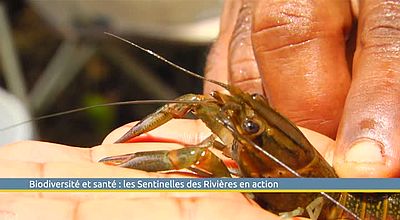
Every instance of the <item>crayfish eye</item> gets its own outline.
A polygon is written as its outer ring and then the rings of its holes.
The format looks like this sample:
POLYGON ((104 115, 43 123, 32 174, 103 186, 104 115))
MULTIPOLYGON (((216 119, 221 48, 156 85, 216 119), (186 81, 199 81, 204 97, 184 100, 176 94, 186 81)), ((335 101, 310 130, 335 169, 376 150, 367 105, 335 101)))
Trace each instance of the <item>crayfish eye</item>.
POLYGON ((255 99, 260 95, 256 93, 252 93, 254 94, 251 94, 251 98, 254 100, 255 99))
POLYGON ((250 134, 254 134, 258 132, 260 128, 259 124, 258 124, 255 122, 249 119, 247 119, 243 122, 242 126, 243 130, 248 133, 250 134))

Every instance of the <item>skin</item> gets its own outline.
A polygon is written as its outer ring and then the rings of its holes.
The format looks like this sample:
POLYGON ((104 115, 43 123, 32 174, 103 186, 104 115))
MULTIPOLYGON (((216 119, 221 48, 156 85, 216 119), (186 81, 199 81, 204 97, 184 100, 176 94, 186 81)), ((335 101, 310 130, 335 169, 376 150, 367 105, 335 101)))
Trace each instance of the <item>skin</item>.
MULTIPOLYGON (((281 219, 263 209, 240 193, 145 193, 130 192, 100 193, 86 192, 64 193, 60 192, 46 193, 35 192, 17 193, 0 193, 0 219, 55 219, 120 219, 134 218, 140 216, 146 216, 146 219, 164 219, 167 215, 169 219, 259 219, 281 219), (46 212, 40 212, 36 210, 46 210, 46 212), (235 210, 235 212, 225 211, 223 210, 235 210), (152 211, 156 207, 156 212, 152 211)), ((167 143, 146 143, 112 144, 116 140, 132 127, 132 123, 115 130, 108 135, 101 145, 91 148, 73 148, 69 146, 45 142, 31 141, 20 142, 0 148, 0 177, 143 177, 177 177, 183 175, 175 174, 159 174, 104 165, 96 162, 104 157, 141 151, 163 149, 173 149, 183 147, 182 145, 167 143)), ((197 143, 209 135, 210 131, 198 120, 188 120, 183 119, 172 121, 148 134, 163 138, 171 138, 183 143, 192 144, 197 143)), ((306 129, 302 129, 314 145, 319 146, 322 153, 333 144, 332 140, 322 135, 306 129)))
MULTIPOLYGON (((297 0, 275 1, 226 1, 221 23, 221 33, 209 56, 206 72, 207 76, 225 82, 230 82, 250 92, 264 93, 276 109, 301 125, 336 139, 336 144, 328 138, 312 131, 305 130, 307 136, 322 154, 333 160, 334 167, 340 176, 398 177, 400 172, 398 143, 400 138, 399 129, 395 122, 399 121, 400 82, 399 49, 399 19, 392 19, 400 14, 397 2, 364 0, 361 4, 344 1, 303 1, 297 0), (345 39, 356 39, 356 49, 353 55, 350 42, 345 39), (358 15, 358 29, 352 32, 353 24, 358 15)), ((144 216, 150 219, 170 218, 177 219, 216 219, 278 219, 238 193, 88 193, 0 193, 0 218, 42 219, 125 219, 129 217, 144 216), (241 210, 233 212, 221 210, 241 210), (157 206, 157 212, 152 211, 157 206)), ((19 142, 0 149, 0 177, 158 177, 171 176, 107 166, 95 162, 107 156, 147 150, 175 148, 180 146, 172 144, 110 144, 132 126, 127 125, 111 133, 101 145, 90 149, 72 148, 63 145, 41 142, 19 142)), ((153 132, 153 136, 166 137, 188 143, 195 143, 207 136, 207 130, 197 121, 176 120, 153 132)), ((205 84, 205 93, 216 88, 212 85, 205 84)))
MULTIPOLYGON (((261 93, 266 96, 273 107, 299 125, 324 134, 336 140, 336 144, 331 150, 334 157, 334 168, 340 177, 400 177, 400 128, 398 124, 400 114, 400 2, 386 0, 338 1, 324 0, 319 1, 299 0, 243 0, 241 1, 226 1, 221 21, 221 33, 210 53, 206 70, 207 77, 234 84, 247 91, 261 93)), ((219 88, 206 82, 205 93, 219 88)))

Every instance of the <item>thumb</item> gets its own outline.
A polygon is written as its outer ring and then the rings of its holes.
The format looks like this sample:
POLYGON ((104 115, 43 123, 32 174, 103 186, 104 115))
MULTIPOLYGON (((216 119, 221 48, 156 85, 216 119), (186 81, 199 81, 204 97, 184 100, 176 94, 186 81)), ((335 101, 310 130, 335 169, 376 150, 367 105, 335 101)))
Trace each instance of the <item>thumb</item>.
POLYGON ((400 150, 399 146, 400 140, 400 128, 398 124, 400 120, 400 36, 399 31, 400 21, 395 19, 400 13, 399 2, 367 0, 369 1, 360 1, 360 7, 357 46, 354 61, 352 84, 345 105, 344 112, 337 139, 337 146, 334 157, 334 167, 340 177, 400 177, 400 150))

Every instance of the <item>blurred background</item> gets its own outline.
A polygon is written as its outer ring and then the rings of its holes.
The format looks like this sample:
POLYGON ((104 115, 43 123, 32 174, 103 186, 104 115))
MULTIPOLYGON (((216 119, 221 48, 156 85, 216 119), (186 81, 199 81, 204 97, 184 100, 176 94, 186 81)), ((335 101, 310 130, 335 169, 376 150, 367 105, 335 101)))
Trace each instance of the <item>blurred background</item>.
MULTIPOLYGON (((76 0, 37 0, 33 1, 11 0, 0 2, 0 129, 37 117, 62 111, 104 103, 132 100, 161 99, 172 99, 186 93, 201 93, 203 82, 171 67, 159 60, 121 41, 106 35, 102 32, 107 31, 126 38, 154 51, 177 64, 202 75, 207 53, 218 32, 219 16, 222 6, 222 0, 123 0, 119 1, 99 0, 80 1, 76 0)), ((160 104, 102 107, 57 117, 32 122, 6 129, 0 130, 0 146, 17 140, 29 138, 77 146, 88 147, 99 144, 110 131, 126 123, 139 119, 155 110, 160 104)))

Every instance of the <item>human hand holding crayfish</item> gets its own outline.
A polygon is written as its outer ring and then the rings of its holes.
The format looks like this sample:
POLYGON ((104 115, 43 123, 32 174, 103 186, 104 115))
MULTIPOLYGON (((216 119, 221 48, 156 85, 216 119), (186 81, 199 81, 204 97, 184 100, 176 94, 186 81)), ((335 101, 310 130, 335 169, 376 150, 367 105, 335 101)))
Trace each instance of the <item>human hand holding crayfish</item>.
MULTIPOLYGON (((359 6, 357 1, 247 1, 226 1, 221 24, 221 33, 210 54, 208 61, 207 77, 231 83, 247 91, 265 94, 272 106, 298 124, 336 139, 336 147, 332 150, 335 171, 342 177, 400 177, 400 130, 398 124, 400 117, 400 18, 399 1, 360 1, 359 6), (358 31, 353 27, 358 21, 358 31), (357 45, 354 52, 354 40, 357 45)), ((206 82, 205 93, 218 88, 206 82)))
MULTIPOLYGON (((7 193, 0 195, 0 219, 8 219, 17 216, 21 219, 75 219, 126 219, 146 216, 146 219, 205 219, 280 219, 280 218, 260 208, 256 204, 239 193, 139 193, 135 192, 129 193, 105 193, 83 192, 47 193, 33 192, 31 193, 7 193), (223 210, 236 210, 234 212, 223 210)), ((172 174, 159 174, 98 164, 98 160, 106 156, 159 149, 170 149, 183 147, 177 144, 168 143, 164 144, 157 143, 111 144, 125 133, 133 124, 129 124, 114 131, 106 138, 101 146, 90 148, 77 148, 51 143, 29 141, 16 143, 0 148, 0 177, 82 177, 86 178, 95 177, 165 177, 172 174)), ((199 121, 187 120, 175 120, 149 133, 154 136, 171 139, 187 143, 196 143, 209 134, 209 130, 199 121)), ((309 130, 305 130, 307 136, 314 145, 326 148, 333 143, 330 139, 309 130)))

